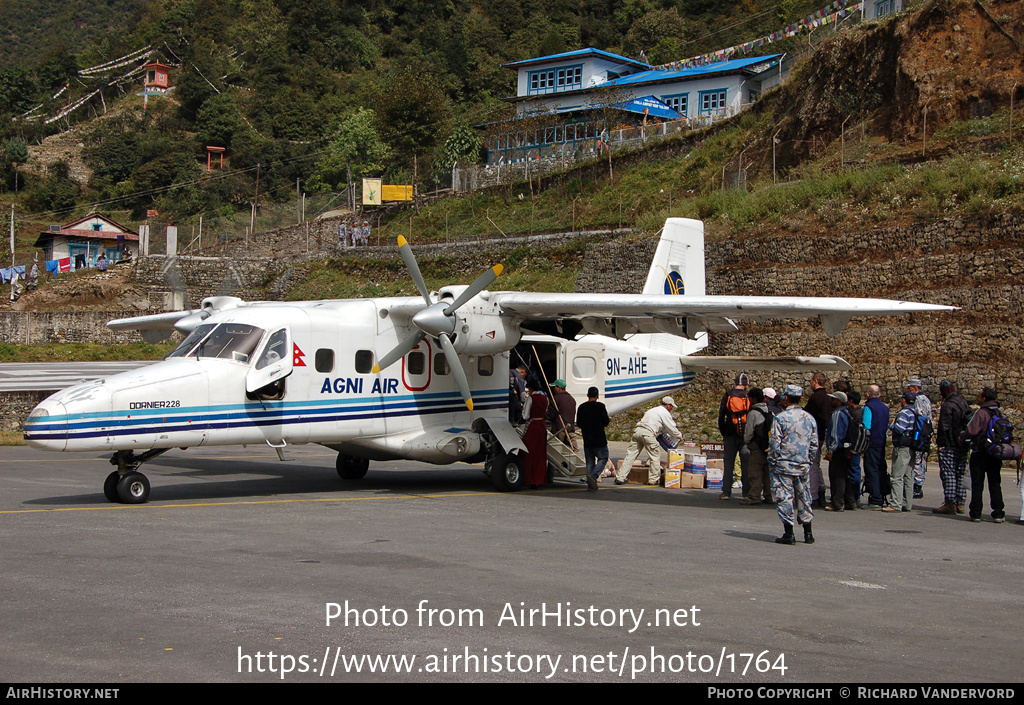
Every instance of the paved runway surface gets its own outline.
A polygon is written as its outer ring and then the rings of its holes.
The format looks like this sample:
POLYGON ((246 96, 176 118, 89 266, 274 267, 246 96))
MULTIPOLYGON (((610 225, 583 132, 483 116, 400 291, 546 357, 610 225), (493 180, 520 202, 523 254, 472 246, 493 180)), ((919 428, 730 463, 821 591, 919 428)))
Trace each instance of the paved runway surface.
MULTIPOLYGON (((910 513, 889 516, 867 511, 817 515, 815 545, 776 546, 780 526, 773 508, 718 501, 713 491, 604 486, 596 494, 569 484, 514 494, 496 494, 475 465, 436 468, 409 463, 374 463, 365 481, 345 484, 336 477, 332 452, 311 446, 288 450, 289 462, 280 463, 271 448, 174 450, 144 467, 154 486, 150 504, 131 507, 106 503, 100 485, 112 466, 97 454, 50 454, 22 447, 0 448, 0 622, 3 626, 0 675, 14 682, 279 681, 281 664, 292 668, 285 681, 544 681, 653 681, 879 683, 1019 680, 1023 526, 934 516, 929 510, 941 502, 937 473, 930 471, 924 501, 910 513), (359 655, 413 657, 407 673, 381 672, 343 672, 348 658, 359 655), (542 608, 561 609, 564 622, 521 626, 520 611, 542 608), (358 610, 361 626, 324 622, 328 602, 358 610)), ((1003 474, 1008 517, 1017 519, 1022 505, 1010 471, 1003 474)))
POLYGON ((81 382, 109 376, 153 363, 155 361, 97 361, 93 362, 43 363, 0 363, 0 392, 35 391, 56 391, 81 382))

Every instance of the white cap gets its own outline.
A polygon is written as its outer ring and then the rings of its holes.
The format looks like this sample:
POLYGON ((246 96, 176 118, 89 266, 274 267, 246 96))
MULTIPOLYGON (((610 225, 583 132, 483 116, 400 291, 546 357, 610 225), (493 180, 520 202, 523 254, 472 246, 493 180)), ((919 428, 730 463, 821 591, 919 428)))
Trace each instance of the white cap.
POLYGON ((661 401, 663 405, 668 405, 674 408, 677 406, 671 396, 664 396, 661 401))

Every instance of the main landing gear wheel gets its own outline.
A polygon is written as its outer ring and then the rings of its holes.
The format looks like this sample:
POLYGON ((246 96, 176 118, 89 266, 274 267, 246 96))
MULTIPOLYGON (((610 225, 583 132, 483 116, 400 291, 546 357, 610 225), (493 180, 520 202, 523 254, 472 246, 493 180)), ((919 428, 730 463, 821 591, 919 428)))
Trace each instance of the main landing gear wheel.
POLYGON ((361 479, 366 475, 369 465, 369 460, 339 453, 336 463, 336 468, 339 475, 343 480, 357 480, 361 479))
POLYGON ((150 493, 150 484, 146 476, 137 472, 132 472, 121 477, 117 484, 117 494, 121 502, 128 504, 141 504, 146 502, 150 493))
POLYGON ((112 471, 106 478, 103 485, 103 493, 107 500, 113 503, 119 503, 120 499, 117 492, 117 488, 120 477, 120 473, 116 471, 112 471))
POLYGON ((517 456, 510 454, 498 459, 491 470, 491 478, 496 490, 503 492, 517 491, 523 488, 525 480, 525 476, 521 462, 517 456))

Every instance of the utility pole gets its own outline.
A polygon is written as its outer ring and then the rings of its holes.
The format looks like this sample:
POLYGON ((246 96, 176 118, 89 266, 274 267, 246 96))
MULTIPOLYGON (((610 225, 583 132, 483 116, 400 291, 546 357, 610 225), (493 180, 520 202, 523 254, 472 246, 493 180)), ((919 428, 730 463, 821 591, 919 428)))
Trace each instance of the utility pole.
POLYGON ((17 274, 13 273, 13 269, 15 266, 15 241, 14 218, 14 203, 11 204, 10 225, 10 242, 11 266, 12 272, 10 301, 14 301, 15 299, 17 274))
POLYGON ((922 157, 924 157, 926 153, 927 139, 927 116, 928 106, 926 105, 923 110, 924 117, 923 118, 923 136, 922 157))
POLYGON ((776 157, 776 147, 778 143, 778 136, 781 131, 781 129, 775 133, 772 138, 773 167, 773 183, 777 184, 776 157))
POLYGON ((350 211, 354 211, 354 194, 351 173, 351 161, 347 159, 346 174, 347 181, 346 184, 346 191, 348 203, 348 208, 350 211))
POLYGON ((297 224, 301 224, 300 194, 300 180, 298 176, 296 179, 296 212, 297 224))
POLYGON ((1013 136, 1013 112, 1014 98, 1017 87, 1019 82, 1015 82, 1010 94, 1009 124, 1009 140, 1012 144, 1013 136))

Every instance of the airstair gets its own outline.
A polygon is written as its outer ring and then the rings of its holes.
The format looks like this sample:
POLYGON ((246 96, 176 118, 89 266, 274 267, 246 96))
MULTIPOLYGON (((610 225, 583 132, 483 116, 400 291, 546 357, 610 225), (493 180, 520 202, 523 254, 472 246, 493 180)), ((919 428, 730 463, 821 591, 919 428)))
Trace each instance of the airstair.
MULTIPOLYGON (((587 475, 586 463, 584 459, 566 443, 549 430, 547 434, 547 451, 548 467, 558 476, 569 478, 583 478, 587 475)), ((515 427, 518 434, 522 437, 525 433, 527 426, 526 424, 515 427)), ((578 444, 582 442, 577 439, 578 444)))

